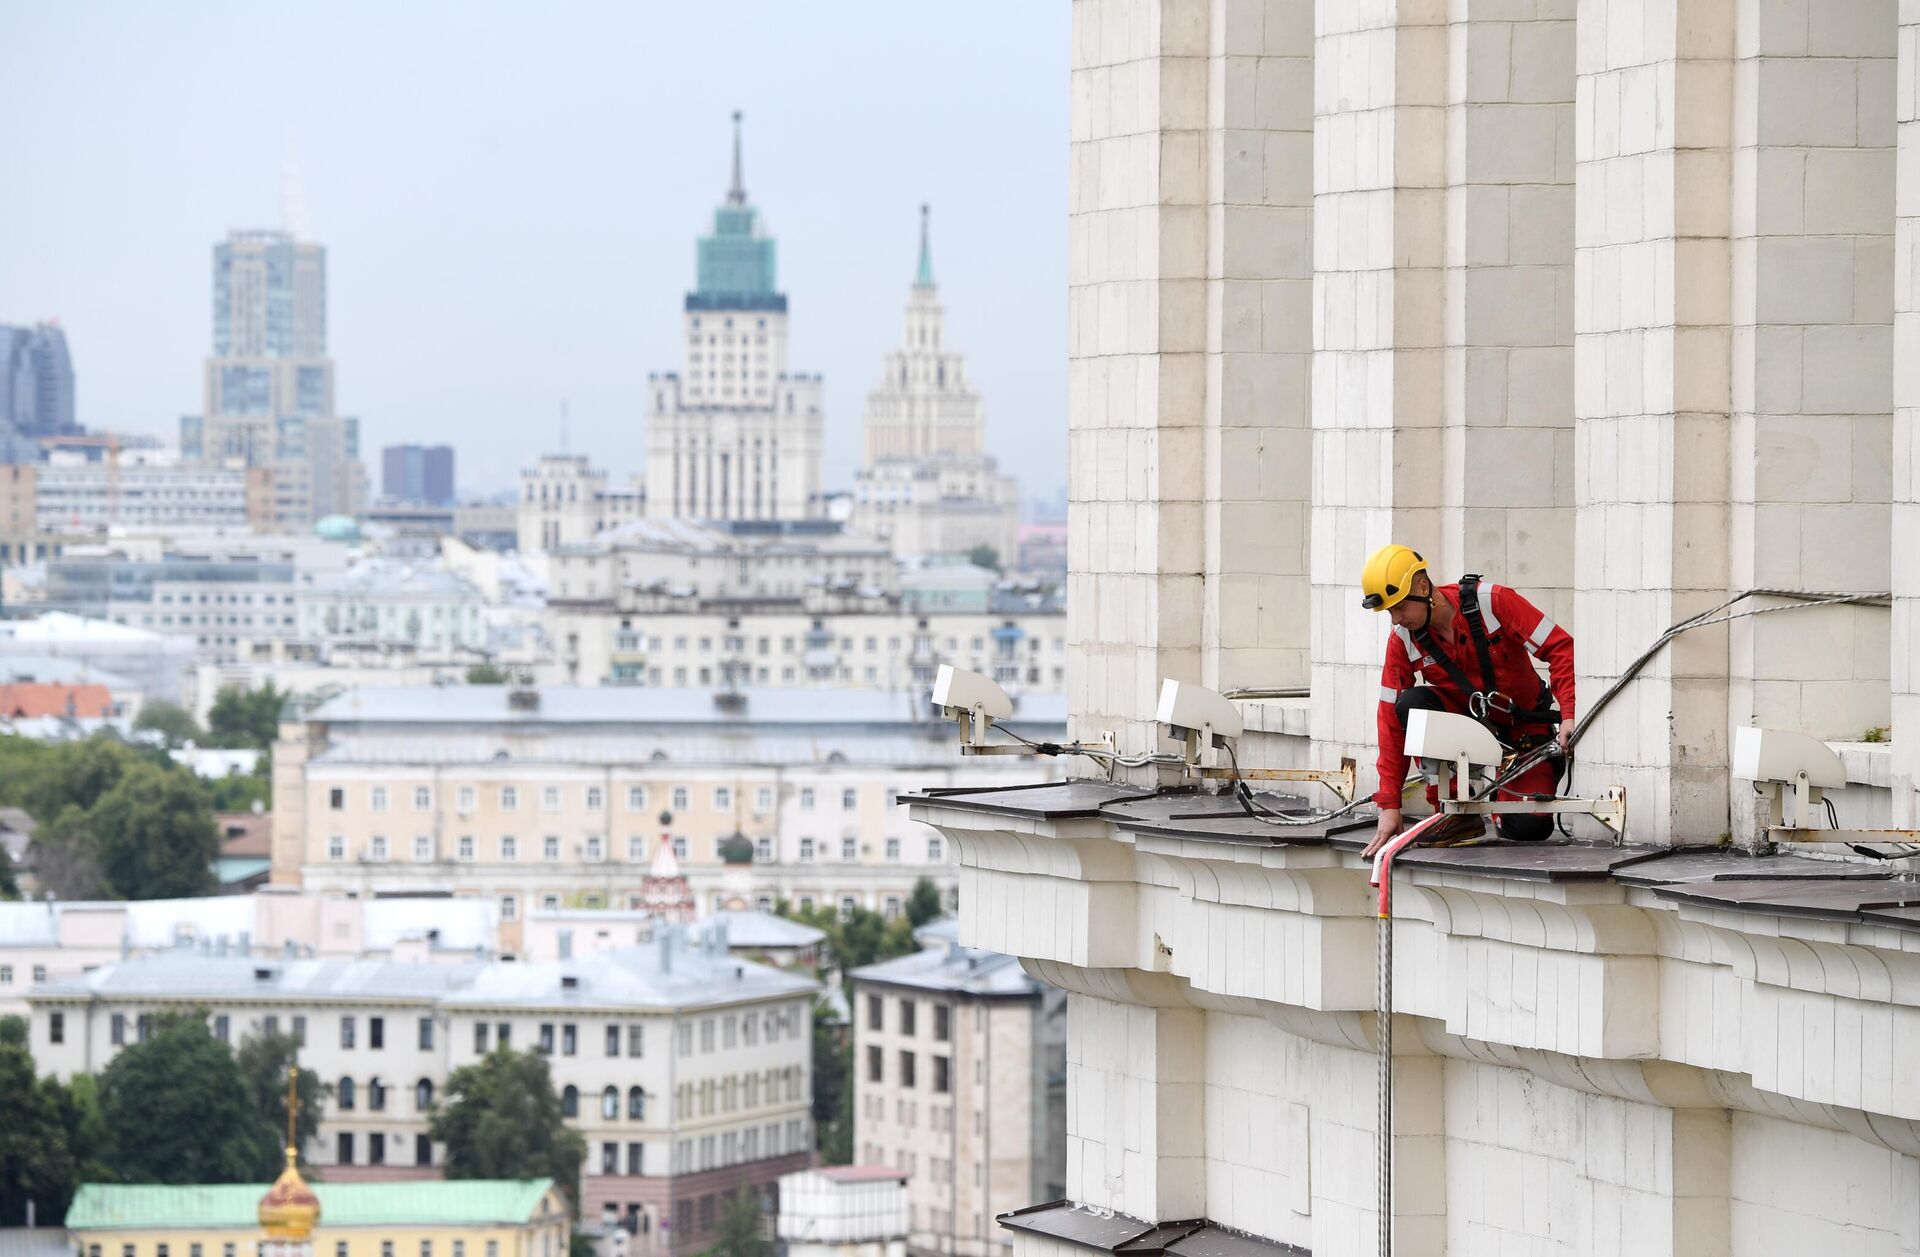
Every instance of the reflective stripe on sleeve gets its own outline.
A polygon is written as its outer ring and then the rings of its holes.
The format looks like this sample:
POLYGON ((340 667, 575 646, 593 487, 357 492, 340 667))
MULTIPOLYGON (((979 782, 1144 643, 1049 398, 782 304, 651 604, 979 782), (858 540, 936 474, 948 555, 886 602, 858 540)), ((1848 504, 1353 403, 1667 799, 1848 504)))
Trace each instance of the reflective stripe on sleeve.
POLYGON ((1547 639, 1555 630, 1557 626, 1551 619, 1543 615, 1535 628, 1528 637, 1529 648, 1537 653, 1538 649, 1542 647, 1547 639))
POLYGON ((1380 701, 1391 705, 1396 703, 1402 691, 1391 687, 1380 686, 1380 701))

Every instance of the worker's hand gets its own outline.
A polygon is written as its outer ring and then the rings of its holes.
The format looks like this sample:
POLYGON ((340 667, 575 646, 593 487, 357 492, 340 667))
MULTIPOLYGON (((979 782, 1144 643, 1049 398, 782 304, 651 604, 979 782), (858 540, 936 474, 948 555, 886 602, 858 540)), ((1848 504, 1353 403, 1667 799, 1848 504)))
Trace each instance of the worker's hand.
POLYGON ((1382 846, 1399 832, 1402 822, 1402 812, 1398 807, 1380 809, 1374 838, 1363 851, 1363 857, 1371 859, 1382 846))
POLYGON ((1563 724, 1558 731, 1557 739, 1562 759, 1568 754, 1571 729, 1568 725, 1563 724))

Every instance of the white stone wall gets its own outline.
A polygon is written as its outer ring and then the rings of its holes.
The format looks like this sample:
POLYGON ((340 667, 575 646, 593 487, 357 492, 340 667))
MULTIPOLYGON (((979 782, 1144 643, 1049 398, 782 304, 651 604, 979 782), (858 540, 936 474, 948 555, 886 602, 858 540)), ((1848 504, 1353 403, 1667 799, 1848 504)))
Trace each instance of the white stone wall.
MULTIPOLYGON (((1897 538, 1920 536, 1920 2, 1900 0, 1898 14, 1895 108, 1897 138, 1893 272, 1894 308, 1894 386, 1891 447, 1892 527, 1897 538)), ((1891 621, 1891 721, 1895 731, 1893 804, 1894 823, 1907 826, 1920 824, 1920 661, 1915 658, 1916 599, 1920 599, 1920 547, 1896 543, 1891 554, 1891 588, 1896 596, 1891 621)))

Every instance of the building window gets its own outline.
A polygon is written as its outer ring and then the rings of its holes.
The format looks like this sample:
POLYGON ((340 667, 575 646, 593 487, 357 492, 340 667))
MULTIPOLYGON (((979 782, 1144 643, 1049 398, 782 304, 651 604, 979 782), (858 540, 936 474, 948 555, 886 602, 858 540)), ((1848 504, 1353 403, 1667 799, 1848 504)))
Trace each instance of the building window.
POLYGON ((413 804, 416 812, 426 812, 432 810, 432 795, 430 787, 418 786, 414 788, 413 804))
POLYGON ((561 1055, 566 1056, 573 1056, 577 1054, 577 1025, 573 1023, 566 1023, 561 1028, 561 1055))
POLYGON ((569 1118, 577 1118, 579 1114, 579 1100, 577 1088, 569 1083, 564 1089, 561 1098, 562 1102, 563 1116, 569 1118))
POLYGON ((683 813, 689 806, 689 793, 686 787, 674 787, 671 794, 672 810, 683 813))
POLYGON ((586 850, 586 857, 589 861, 596 862, 601 861, 604 857, 604 847, 603 838, 597 837, 588 837, 585 844, 586 850))
POLYGON ((944 861, 944 852, 942 839, 938 837, 929 837, 927 844, 927 854, 929 862, 940 863, 944 861))
POLYGON ((517 897, 512 895, 501 896, 500 903, 500 914, 502 921, 509 922, 517 920, 517 897))
POLYGON ((611 1140, 602 1144, 601 1173, 608 1175, 618 1173, 618 1145, 611 1140))
POLYGON ((770 862, 772 858, 772 838, 763 836, 755 840, 755 860, 761 862, 770 862))
POLYGON ((607 1085, 603 1090, 601 1108, 602 1117, 606 1120, 618 1120, 620 1113, 620 1097, 618 1089, 611 1085, 607 1085))
POLYGON ((327 857, 330 862, 342 862, 345 857, 345 840, 343 835, 333 835, 328 838, 327 857))
POLYGON ((375 812, 384 812, 388 805, 388 792, 386 786, 375 786, 370 788, 370 809, 375 812))
POLYGON ((910 1089, 915 1086, 915 1054, 906 1050, 899 1053, 899 1086, 910 1089))
POLYGON ((386 1108, 387 1088, 377 1075, 369 1080, 367 1089, 369 1111, 378 1112, 384 1112, 386 1108))
POLYGON ((294 1015, 291 1020, 293 1036, 299 1046, 306 1047, 306 1039, 307 1019, 305 1015, 294 1015))
POLYGON ((800 809, 805 812, 812 812, 815 807, 815 790, 811 787, 803 787, 799 792, 800 809))
POLYGON ((353 1111, 356 1103, 355 1083, 351 1077, 342 1077, 336 1088, 336 1100, 338 1109, 342 1111, 353 1111))
POLYGON ((502 786, 499 793, 500 807, 502 811, 516 811, 518 804, 518 795, 517 788, 513 786, 502 786))
POLYGON ((223 1043, 228 1043, 230 1039, 230 1019, 228 1014, 215 1014, 213 1021, 213 1030, 214 1036, 223 1043))
POLYGON ((553 1053, 555 1042, 555 1023, 540 1023, 538 1031, 538 1044, 541 1054, 549 1055, 553 1053))
POLYGON ((900 1034, 910 1037, 916 1035, 916 1018, 917 1006, 913 999, 903 998, 899 1001, 900 1009, 900 1034))
POLYGON ((370 1048, 375 1050, 384 1049, 384 1017, 375 1016, 369 1018, 369 1040, 370 1048))
POLYGON ((867 1080, 871 1083, 879 1083, 883 1081, 883 1069, 884 1053, 882 1048, 876 1045, 870 1045, 867 1050, 867 1080))
POLYGON ((473 787, 463 786, 458 789, 457 796, 457 810, 462 814, 469 814, 475 809, 476 793, 473 787))
POLYGON ((626 806, 628 811, 643 811, 646 806, 646 791, 643 787, 631 786, 627 788, 626 799, 626 806))
POLYGON ((644 861, 645 840, 639 836, 632 836, 628 839, 627 850, 627 859, 634 864, 644 861))
POLYGON ((475 838, 470 835, 463 835, 457 839, 457 852, 459 861, 470 862, 475 859, 475 838))
POLYGON ((933 1072, 932 1084, 934 1092, 944 1094, 950 1092, 949 1058, 941 1056, 932 1056, 933 1072))
POLYGON ((473 1050, 476 1055, 483 1056, 488 1053, 488 1023, 482 1022, 476 1022, 473 1028, 473 1050))
POLYGON ((588 787, 586 791, 586 808, 595 811, 604 810, 604 790, 600 787, 588 787))
POLYGON ((950 1006, 943 1004, 936 1004, 933 1008, 933 1036, 936 1041, 945 1042, 950 1040, 950 1031, 951 1011, 950 1006))
POLYGON ((894 837, 885 839, 885 858, 891 862, 899 862, 901 853, 901 843, 899 838, 894 837))
POLYGON ((115 1046, 123 1045, 125 1041, 125 1014, 115 1012, 111 1015, 110 1032, 110 1043, 115 1046))
POLYGON ((856 810, 858 802, 857 790, 853 788, 846 788, 842 790, 841 801, 842 810, 847 811, 856 810))
MULTIPOLYGON (((643 1157, 644 1145, 639 1142, 628 1142, 627 1147, 627 1174, 636 1176, 643 1174, 643 1157)), ((634 1215, 634 1207, 629 1205, 629 1215, 630 1221, 634 1215)))
POLYGON ((381 1132, 374 1132, 369 1135, 369 1151, 368 1164, 377 1166, 385 1164, 385 1135, 381 1132))
POLYGON ((432 1050, 434 1043, 434 1019, 430 1017, 423 1017, 418 1019, 418 1048, 423 1051, 432 1050))
POLYGON ((517 840, 512 834, 500 838, 500 857, 503 862, 513 862, 517 860, 517 840))
POLYGON ((773 811, 775 800, 775 791, 769 787, 761 787, 756 790, 756 810, 763 813, 773 811))
POLYGON ((720 811, 730 811, 732 806, 731 788, 722 786, 714 788, 713 795, 713 809, 720 811))
POLYGON ((605 1027, 604 1044, 604 1055, 608 1057, 618 1057, 620 1053, 620 1029, 618 1025, 609 1025, 605 1027))
POLYGON ((631 1058, 640 1058, 643 1054, 643 1026, 639 1024, 630 1024, 627 1029, 627 1055, 631 1058))
POLYGON ((809 862, 813 860, 815 855, 815 842, 813 838, 802 837, 799 844, 799 859, 804 862, 809 862))
POLYGON ((645 1120, 645 1093, 638 1085, 629 1088, 627 1095, 627 1117, 632 1120, 641 1121, 645 1120))
POLYGON ((841 840, 841 861, 850 862, 857 860, 857 842, 855 838, 848 837, 841 840))
POLYGON ((542 909, 549 912, 556 911, 559 907, 559 896, 556 894, 547 894, 542 896, 542 909))
POLYGON ((340 1032, 340 1048, 352 1050, 356 1045, 356 1027, 355 1018, 349 1014, 341 1017, 339 1032, 340 1032))
POLYGON ((49 1014, 49 1041, 54 1044, 64 1044, 64 1012, 55 1011, 49 1014))
POLYGON ((374 862, 385 862, 388 858, 388 839, 384 836, 375 835, 371 838, 369 855, 374 862))
POLYGON ((688 839, 684 836, 674 836, 671 843, 675 857, 680 860, 687 860, 689 853, 689 846, 688 839))
POLYGON ((352 1132, 339 1132, 336 1137, 336 1164, 349 1165, 354 1164, 354 1136, 352 1132))
POLYGON ((345 809, 345 788, 335 787, 328 790, 329 810, 340 811, 345 809))
POLYGON ((883 1030, 884 999, 876 995, 869 995, 867 999, 867 1029, 877 1031, 883 1030))
POLYGON ((558 862, 560 851, 559 837, 550 835, 543 839, 543 859, 548 862, 558 862))
POLYGON ((431 837, 424 835, 417 835, 414 840, 413 849, 413 859, 417 862, 426 862, 432 860, 431 837))
MULTIPOLYGON (((423 1132, 415 1135, 415 1166, 427 1167, 432 1165, 432 1147, 430 1137, 423 1132)), ((463 1246, 460 1241, 454 1241, 454 1257, 461 1257, 463 1246)))

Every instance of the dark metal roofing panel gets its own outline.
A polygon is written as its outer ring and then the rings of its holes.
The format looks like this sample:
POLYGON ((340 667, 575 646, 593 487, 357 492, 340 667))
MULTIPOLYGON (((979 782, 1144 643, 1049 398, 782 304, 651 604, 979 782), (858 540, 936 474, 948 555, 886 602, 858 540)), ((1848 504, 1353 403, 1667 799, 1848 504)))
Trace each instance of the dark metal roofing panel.
MULTIPOLYGON (((1718 908, 1759 911, 1823 919, 1858 920, 1866 908, 1889 909, 1920 905, 1920 883, 1910 882, 1824 878, 1777 878, 1769 879, 1733 879, 1672 884, 1654 888, 1660 898, 1718 908)), ((1881 914, 1891 924, 1898 922, 1881 914)))
POLYGON ((1008 1229, 1032 1232, 1086 1247, 1129 1257, 1160 1257, 1163 1253, 1184 1257, 1311 1257, 1310 1250, 1221 1227, 1204 1218, 1155 1223, 1062 1200, 1033 1206, 998 1216, 997 1221, 1008 1229))
POLYGON ((1396 868, 1427 870, 1555 882, 1606 880, 1614 867, 1650 853, 1652 849, 1576 843, 1495 841, 1468 846, 1424 848, 1416 847, 1403 852, 1395 860, 1396 868))
POLYGON ((1705 848, 1647 849, 1649 854, 1613 869, 1615 880, 1632 885, 1656 885, 1703 881, 1789 878, 1857 880, 1885 880, 1890 873, 1871 864, 1812 859, 1794 855, 1753 855, 1736 848, 1705 848))
POLYGON ((988 813, 1037 816, 1051 820, 1095 817, 1109 804, 1152 796, 1153 791, 1093 781, 1045 782, 1005 787, 936 789, 899 794, 899 801, 937 803, 943 806, 988 813))

